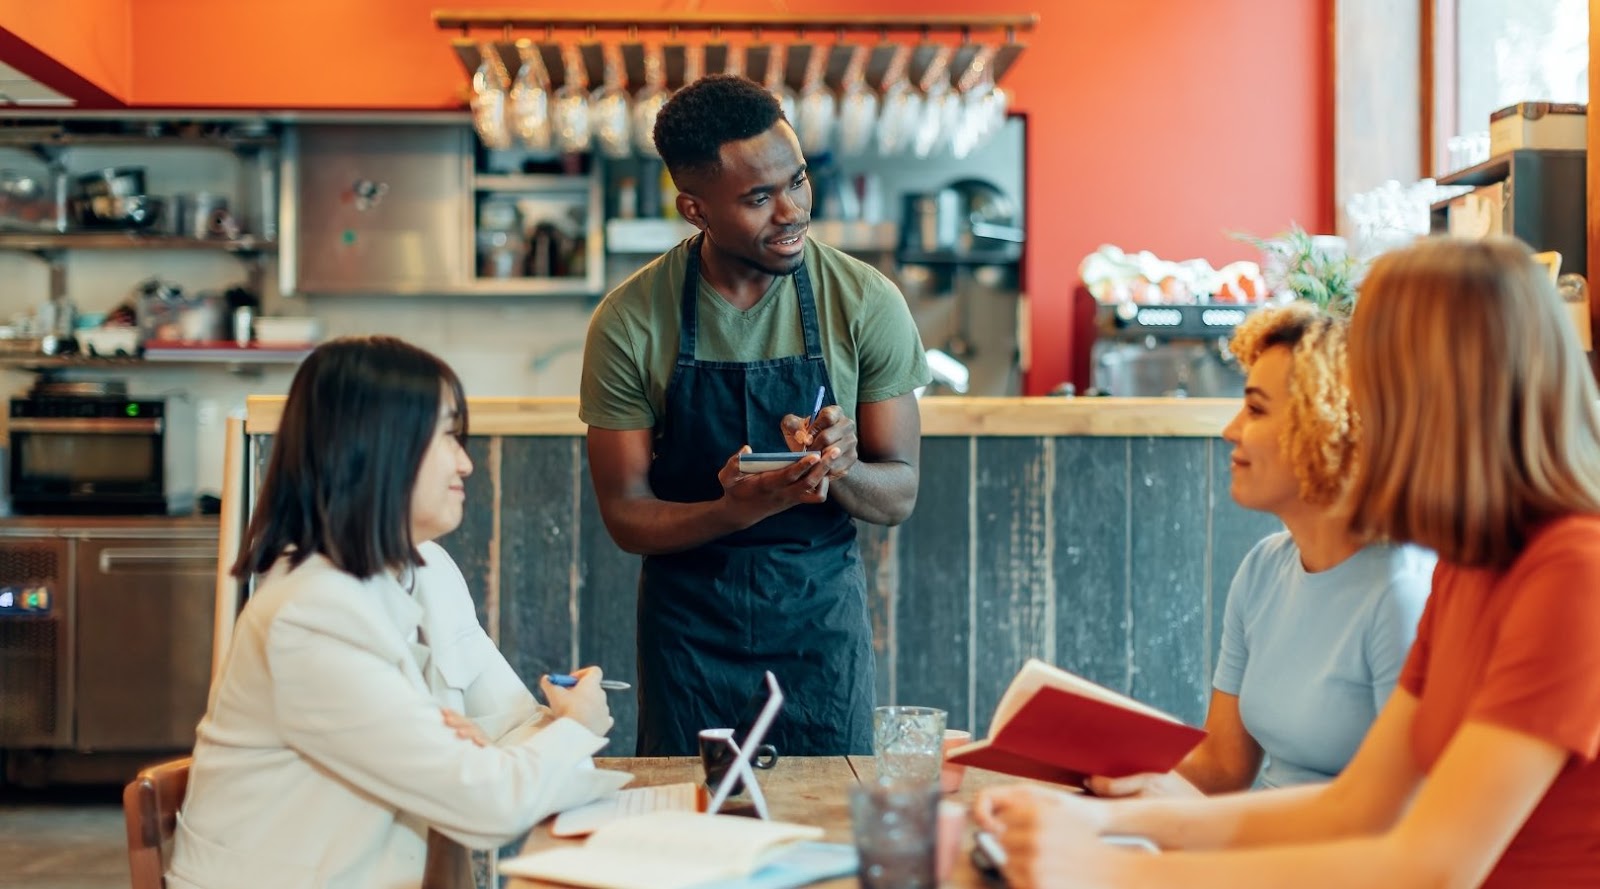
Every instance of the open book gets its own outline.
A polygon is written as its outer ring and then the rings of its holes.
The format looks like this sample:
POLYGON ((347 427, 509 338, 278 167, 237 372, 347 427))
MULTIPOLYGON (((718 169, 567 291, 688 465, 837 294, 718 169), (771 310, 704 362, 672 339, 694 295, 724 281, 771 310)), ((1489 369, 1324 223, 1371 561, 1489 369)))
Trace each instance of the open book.
POLYGON ((770 886, 794 886, 855 871, 856 859, 851 847, 808 842, 820 839, 824 831, 819 827, 725 815, 711 815, 678 811, 659 811, 618 820, 599 828, 582 846, 566 846, 500 861, 501 874, 598 889, 685 889, 689 887, 730 884, 770 886))
POLYGON ((1091 775, 1118 777, 1145 772, 1167 772, 1177 765, 1205 736, 1205 732, 1128 697, 1036 659, 1029 659, 1004 693, 991 722, 987 738, 948 751, 946 759, 953 763, 1065 784, 1078 784, 1091 775))

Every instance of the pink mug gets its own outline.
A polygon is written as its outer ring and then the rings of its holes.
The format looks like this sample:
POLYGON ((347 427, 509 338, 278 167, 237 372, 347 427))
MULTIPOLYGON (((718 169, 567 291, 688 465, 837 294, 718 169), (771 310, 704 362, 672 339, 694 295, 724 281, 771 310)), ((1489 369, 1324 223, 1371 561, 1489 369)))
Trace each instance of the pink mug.
POLYGON ((941 884, 945 883, 950 877, 960 853, 967 824, 967 806, 953 801, 941 800, 938 805, 936 828, 936 843, 935 860, 937 881, 941 884))
MULTIPOLYGON (((948 794, 960 790, 966 769, 965 765, 953 764, 946 761, 941 768, 940 781, 941 792, 948 794)), ((944 732, 943 749, 946 758, 951 750, 970 743, 972 739, 971 732, 964 730, 948 729, 944 732)))

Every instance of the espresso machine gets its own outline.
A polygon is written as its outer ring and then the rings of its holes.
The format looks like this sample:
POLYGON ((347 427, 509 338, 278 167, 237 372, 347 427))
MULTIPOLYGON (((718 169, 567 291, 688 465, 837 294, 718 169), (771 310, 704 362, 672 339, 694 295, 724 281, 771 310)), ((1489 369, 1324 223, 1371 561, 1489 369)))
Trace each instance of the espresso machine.
POLYGON ((1254 306, 1234 304, 1148 304, 1120 302, 1096 306, 1096 338, 1091 351, 1091 377, 1094 394, 1122 397, 1242 397, 1245 374, 1227 346, 1234 329, 1254 306))

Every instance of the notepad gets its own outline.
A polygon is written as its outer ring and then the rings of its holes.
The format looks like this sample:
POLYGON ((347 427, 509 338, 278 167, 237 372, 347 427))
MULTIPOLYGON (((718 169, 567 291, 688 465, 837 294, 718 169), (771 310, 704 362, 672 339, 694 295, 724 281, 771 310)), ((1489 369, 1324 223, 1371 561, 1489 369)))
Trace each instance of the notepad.
POLYGON ((695 812, 703 810, 705 801, 698 785, 692 782, 652 786, 621 790, 585 805, 559 813, 551 828, 551 835, 560 838, 587 836, 610 823, 625 818, 657 811, 680 811, 695 812))
MULTIPOLYGON (((791 854, 815 856, 807 841, 820 840, 824 831, 820 827, 723 815, 710 815, 677 811, 661 811, 618 820, 599 829, 582 845, 552 849, 501 861, 499 869, 502 874, 596 889, 683 889, 750 878, 770 866, 781 866, 791 854)), ((852 871, 855 863, 835 854, 830 858, 836 871, 822 876, 806 876, 807 881, 852 871)))

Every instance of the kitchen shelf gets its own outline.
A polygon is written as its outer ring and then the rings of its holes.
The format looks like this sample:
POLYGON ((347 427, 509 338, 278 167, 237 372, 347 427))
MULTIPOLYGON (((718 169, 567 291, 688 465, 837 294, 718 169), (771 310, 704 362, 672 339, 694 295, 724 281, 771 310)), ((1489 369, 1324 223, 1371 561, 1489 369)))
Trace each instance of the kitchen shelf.
POLYGON ((897 260, 903 264, 924 265, 1008 265, 1018 263, 1022 257, 1020 248, 961 252, 926 252, 914 250, 901 250, 896 253, 897 260))
POLYGON ((501 279, 481 277, 476 278, 464 294, 499 296, 599 296, 602 290, 587 277, 514 277, 501 279))
POLYGON ((142 358, 104 358, 79 356, 9 355, 0 356, 0 367, 28 371, 67 370, 133 370, 158 367, 190 367, 200 364, 221 365, 231 367, 249 367, 298 364, 308 352, 293 354, 244 355, 237 357, 206 356, 142 358))
POLYGON ((236 239, 200 239, 169 235, 123 231, 47 232, 14 232, 0 232, 0 249, 42 251, 76 249, 95 250, 194 250, 217 251, 240 254, 275 253, 278 248, 277 242, 247 237, 236 239))
POLYGON ((474 178, 476 191, 517 192, 575 192, 588 193, 592 186, 591 176, 571 176, 556 174, 477 174, 474 178))
MULTIPOLYGON (((607 252, 613 254, 658 254, 671 249, 686 238, 696 234, 695 226, 680 219, 608 219, 605 228, 607 252)), ((833 220, 811 220, 808 234, 823 243, 847 253, 887 253, 895 250, 899 229, 894 223, 873 223, 833 220)))
POLYGON ((235 151, 277 147, 281 141, 274 135, 250 136, 226 136, 220 135, 188 136, 167 134, 152 136, 133 134, 63 132, 54 128, 0 127, 0 146, 24 148, 49 147, 202 147, 235 151))

